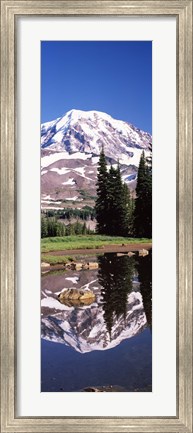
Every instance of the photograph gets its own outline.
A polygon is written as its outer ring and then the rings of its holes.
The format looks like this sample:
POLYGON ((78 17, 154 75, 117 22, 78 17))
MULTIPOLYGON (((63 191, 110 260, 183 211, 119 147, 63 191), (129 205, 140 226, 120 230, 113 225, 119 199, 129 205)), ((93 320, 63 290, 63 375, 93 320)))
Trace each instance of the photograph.
POLYGON ((192 228, 193 202, 192 89, 192 0, 60 0, 55 2, 39 0, 1 0, 0 10, 1 16, 1 127, 0 160, 1 220, 0 226, 1 248, 1 400, 0 432, 5 433, 148 433, 193 433, 192 380, 193 374, 192 295, 193 235, 192 228))
POLYGON ((41 261, 41 392, 152 392, 152 202, 152 41, 47 41, 41 41, 41 261))

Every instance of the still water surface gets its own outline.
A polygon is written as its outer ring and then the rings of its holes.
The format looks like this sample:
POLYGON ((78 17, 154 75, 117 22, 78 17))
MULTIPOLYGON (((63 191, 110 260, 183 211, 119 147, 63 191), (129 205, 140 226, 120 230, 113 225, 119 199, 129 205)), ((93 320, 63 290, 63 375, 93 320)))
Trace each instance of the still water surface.
POLYGON ((88 387, 107 387, 115 391, 151 391, 152 383, 152 284, 152 263, 151 252, 146 256, 140 258, 137 254, 131 258, 125 255, 119 257, 115 254, 105 254, 97 258, 100 268, 92 270, 48 272, 42 276, 42 311, 41 320, 42 324, 41 365, 41 392, 64 392, 81 391, 88 387), (90 289, 95 293, 95 301, 89 305, 78 306, 61 304, 58 299, 58 294, 65 288, 90 289))

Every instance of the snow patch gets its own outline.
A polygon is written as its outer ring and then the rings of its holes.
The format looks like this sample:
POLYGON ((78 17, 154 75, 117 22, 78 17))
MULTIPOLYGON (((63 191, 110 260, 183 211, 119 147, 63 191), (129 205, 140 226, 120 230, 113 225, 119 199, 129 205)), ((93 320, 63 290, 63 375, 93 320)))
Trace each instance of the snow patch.
POLYGON ((47 297, 41 300, 41 307, 46 307, 52 309, 62 310, 71 311, 75 308, 71 307, 69 307, 65 305, 60 303, 58 300, 51 297, 47 297))
POLYGON ((92 178, 86 176, 85 173, 85 167, 81 167, 73 169, 76 173, 82 177, 85 177, 83 178, 87 179, 91 181, 94 181, 94 179, 90 179, 92 178))
POLYGON ((60 160, 65 159, 68 154, 67 152, 59 152, 55 153, 56 152, 49 154, 51 155, 43 156, 41 159, 41 167, 43 168, 47 167, 55 162, 60 160))
POLYGON ((47 200, 51 200, 51 196, 49 195, 47 195, 43 194, 42 197, 42 199, 47 200))
POLYGON ((65 279, 70 281, 75 284, 77 284, 78 280, 79 282, 79 277, 75 276, 76 277, 66 277, 65 279))
POLYGON ((73 178, 69 178, 68 181, 61 183, 64 185, 74 185, 75 183, 74 179, 73 178))
POLYGON ((49 201, 51 200, 46 200, 42 199, 41 201, 43 205, 44 203, 47 204, 60 204, 63 202, 59 201, 55 201, 53 200, 49 201))
POLYGON ((43 211, 44 209, 47 210, 45 209, 54 210, 62 209, 62 208, 54 206, 47 206, 43 205, 41 207, 43 211))
POLYGON ((70 170, 64 167, 62 168, 51 168, 49 171, 55 172, 60 175, 63 175, 69 173, 70 170))
POLYGON ((69 198, 65 198, 65 200, 73 201, 77 200, 78 196, 76 196, 69 198))
POLYGON ((93 154, 89 153, 89 154, 87 153, 75 152, 71 154, 70 154, 66 151, 59 151, 61 152, 56 152, 52 153, 49 155, 43 156, 41 159, 41 167, 43 168, 47 167, 52 164, 60 160, 70 160, 77 159, 86 160, 91 158, 93 154))
POLYGON ((85 177, 85 173, 84 175, 85 171, 85 167, 78 167, 80 168, 76 168, 73 170, 79 173, 84 177, 85 177))
MULTIPOLYGON (((141 157, 142 149, 132 148, 128 148, 127 146, 127 150, 128 150, 132 151, 133 155, 134 156, 130 156, 125 154, 121 154, 119 160, 120 164, 133 165, 134 165, 137 167, 139 166, 139 162, 141 157)), ((149 151, 144 150, 145 154, 145 157, 150 156, 151 156, 151 152, 149 151)))
POLYGON ((92 157, 92 162, 93 166, 94 164, 98 164, 99 160, 99 157, 92 157))
MULTIPOLYGON (((97 281, 97 279, 96 279, 94 280, 93 280, 83 286, 82 285, 82 290, 83 288, 86 292, 86 290, 90 290, 89 287, 89 286, 97 281)), ((94 288, 93 286, 92 291, 94 288)), ((96 286, 95 288, 97 288, 96 286)))

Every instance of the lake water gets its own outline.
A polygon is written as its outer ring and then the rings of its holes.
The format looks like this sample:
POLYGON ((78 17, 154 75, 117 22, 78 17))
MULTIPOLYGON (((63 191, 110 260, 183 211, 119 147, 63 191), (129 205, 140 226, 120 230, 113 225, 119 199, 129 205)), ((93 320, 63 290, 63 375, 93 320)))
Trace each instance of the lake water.
POLYGON ((152 387, 152 257, 151 250, 148 255, 140 258, 137 253, 131 257, 108 253, 93 259, 98 261, 99 269, 75 271, 71 270, 45 273, 42 277, 41 322, 42 327, 41 362, 41 392, 72 392, 82 391, 90 387, 104 387, 108 391, 121 391, 130 392, 137 391, 151 392, 152 387), (89 289, 95 294, 95 298, 90 305, 75 305, 68 303, 59 303, 58 294, 66 288, 89 289))

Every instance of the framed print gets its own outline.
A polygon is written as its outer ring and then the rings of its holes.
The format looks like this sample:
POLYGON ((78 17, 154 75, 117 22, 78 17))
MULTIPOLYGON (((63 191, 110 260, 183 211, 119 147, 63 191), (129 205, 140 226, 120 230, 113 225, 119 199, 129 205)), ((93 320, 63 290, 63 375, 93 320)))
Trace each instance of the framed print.
POLYGON ((142 432, 192 432, 192 423, 192 1, 78 1, 8 1, 1 1, 1 432, 8 432, 142 432), (40 308, 40 289, 42 293, 40 308))

